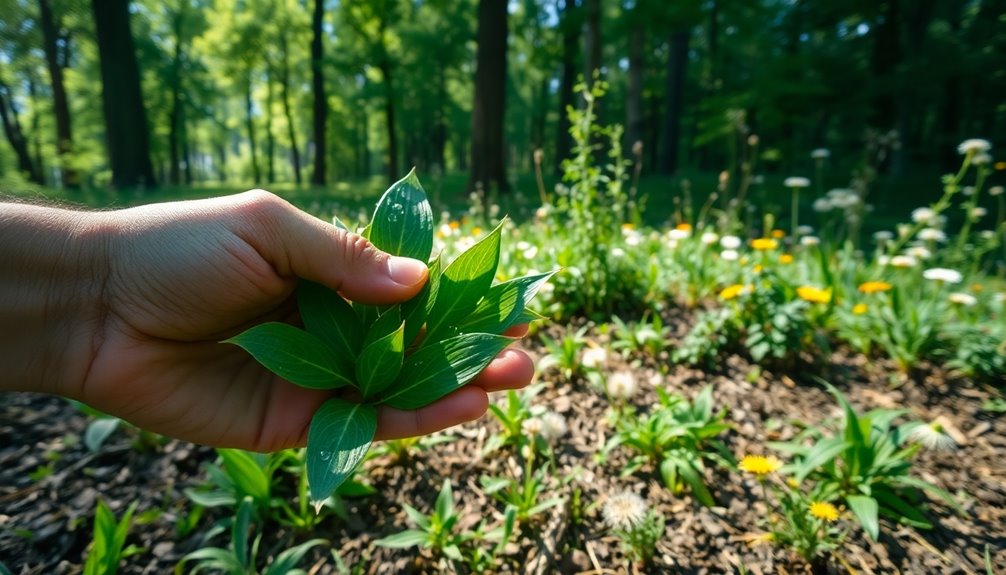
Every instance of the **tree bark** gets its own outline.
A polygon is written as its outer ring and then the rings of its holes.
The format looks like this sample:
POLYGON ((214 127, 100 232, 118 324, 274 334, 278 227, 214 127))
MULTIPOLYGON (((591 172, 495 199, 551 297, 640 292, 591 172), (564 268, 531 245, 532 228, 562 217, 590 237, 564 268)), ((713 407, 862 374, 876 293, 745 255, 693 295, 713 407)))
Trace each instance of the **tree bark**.
POLYGON ((41 185, 44 183, 42 176, 32 159, 27 138, 22 130, 17 110, 14 106, 14 99, 10 89, 4 80, 0 76, 0 123, 2 123, 4 132, 17 158, 19 171, 23 174, 33 183, 41 185))
POLYGON ((559 15, 559 27, 562 33, 562 60, 559 93, 559 116, 556 136, 555 155, 555 170, 557 174, 562 172, 562 162, 570 155, 572 140, 569 132, 570 124, 567 110, 574 105, 574 85, 576 81, 576 60, 580 31, 580 27, 575 0, 560 0, 557 4, 557 11, 559 15))
POLYGON ((295 181, 299 186, 302 182, 300 154, 296 134, 296 127, 289 98, 290 82, 289 48, 285 29, 280 35, 281 53, 280 82, 282 90, 281 98, 288 129, 288 137, 290 141, 295 181))
POLYGON ((169 179, 171 183, 176 185, 181 183, 181 159, 179 150, 182 128, 182 87, 181 76, 182 58, 184 7, 174 14, 173 29, 175 40, 175 46, 169 80, 169 85, 172 92, 171 100, 172 106, 169 115, 169 179))
POLYGON ((254 121, 253 112, 252 93, 251 70, 247 70, 247 78, 245 84, 245 98, 246 128, 248 133, 253 175, 253 180, 255 184, 260 183, 261 179, 260 169, 258 164, 257 151, 257 146, 254 121))
MULTIPOLYGON (((629 66, 626 107, 626 142, 625 149, 630 151, 636 142, 643 142, 643 89, 645 58, 645 46, 646 42, 644 22, 637 16, 629 33, 629 66)), ((638 3, 635 10, 640 10, 638 3)))
POLYGON ((387 172, 390 183, 398 180, 398 148, 394 101, 394 88, 391 63, 386 55, 378 64, 381 71, 385 89, 385 99, 384 106, 388 144, 387 172))
POLYGON ((475 89, 472 119, 472 143, 470 176, 467 187, 469 192, 480 186, 487 191, 495 184, 501 192, 509 191, 505 173, 503 133, 505 105, 507 46, 508 25, 507 20, 507 0, 480 0, 478 9, 477 52, 476 58, 475 89))
POLYGON ((660 170, 666 174, 675 174, 679 168, 681 119, 683 108, 683 93, 687 71, 688 53, 691 34, 691 29, 682 29, 671 32, 669 39, 670 49, 667 64, 665 101, 665 111, 663 129, 664 152, 661 157, 660 170))
POLYGON ((266 183, 273 183, 276 181, 275 162, 275 147, 276 149, 275 136, 273 130, 273 115, 272 111, 273 107, 274 97, 273 69, 271 63, 267 61, 267 73, 266 77, 267 91, 265 110, 266 142, 266 183))
POLYGON ((326 134, 328 111, 326 96, 323 63, 323 34, 324 0, 315 0, 312 19, 312 39, 311 46, 313 110, 312 118, 314 149, 314 167, 311 178, 311 184, 322 187, 326 182, 327 143, 326 134))
POLYGON ((150 157, 149 134, 134 43, 130 25, 129 0, 92 0, 91 6, 94 17, 102 82, 102 100, 105 119, 108 152, 112 174, 112 186, 119 187, 156 186, 150 157))
POLYGON ((65 56, 61 61, 59 56, 58 43, 60 26, 53 12, 50 0, 39 0, 40 10, 40 26, 42 34, 43 45, 53 97, 53 110, 56 124, 57 150, 60 160, 60 167, 63 186, 69 189, 79 189, 78 175, 71 165, 72 148, 72 127, 66 90, 63 75, 63 64, 68 60, 65 56))
POLYGON ((595 72, 599 71, 602 67, 601 21, 602 9, 602 0, 585 0, 585 13, 586 19, 584 32, 585 54, 585 79, 588 85, 592 84, 595 72))

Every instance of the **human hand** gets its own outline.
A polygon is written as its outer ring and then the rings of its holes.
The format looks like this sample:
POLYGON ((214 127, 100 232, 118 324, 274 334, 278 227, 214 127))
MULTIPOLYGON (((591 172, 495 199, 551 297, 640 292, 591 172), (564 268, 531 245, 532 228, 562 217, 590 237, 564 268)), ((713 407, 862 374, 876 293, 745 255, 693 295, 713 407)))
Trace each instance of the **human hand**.
MULTIPOLYGON (((337 290, 349 299, 372 304, 386 304, 406 300, 421 290, 428 270, 422 262, 387 255, 361 238, 305 214, 268 192, 254 191, 229 197, 153 205, 87 216, 88 236, 103 238, 99 308, 90 355, 83 376, 55 390, 151 431, 203 444, 267 451, 305 444, 310 419, 317 407, 333 393, 296 387, 264 369, 240 348, 219 342, 264 321, 298 321, 294 292, 298 277, 318 282, 337 290)), ((430 405, 414 411, 379 408, 377 440, 425 434, 482 416, 488 405, 487 392, 527 385, 533 374, 531 359, 520 350, 506 349, 474 382, 430 405)))

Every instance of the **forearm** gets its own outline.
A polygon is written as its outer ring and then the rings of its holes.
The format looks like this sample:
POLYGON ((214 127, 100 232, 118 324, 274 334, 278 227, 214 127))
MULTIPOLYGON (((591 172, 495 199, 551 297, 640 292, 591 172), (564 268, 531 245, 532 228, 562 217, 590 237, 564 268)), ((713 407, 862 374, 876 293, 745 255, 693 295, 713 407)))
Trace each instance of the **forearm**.
POLYGON ((29 205, 0 203, 0 390, 37 391, 51 393, 66 393, 81 385, 100 339, 103 322, 102 292, 108 273, 108 235, 103 228, 104 215, 29 205))

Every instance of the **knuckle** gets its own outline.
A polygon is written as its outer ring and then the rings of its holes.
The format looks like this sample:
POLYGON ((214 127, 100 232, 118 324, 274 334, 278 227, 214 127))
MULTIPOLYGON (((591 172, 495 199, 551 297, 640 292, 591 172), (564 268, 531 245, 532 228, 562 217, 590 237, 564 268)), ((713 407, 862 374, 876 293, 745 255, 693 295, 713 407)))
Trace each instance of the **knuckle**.
POLYGON ((340 229, 336 229, 334 233, 337 233, 338 244, 342 249, 342 260, 348 264, 360 263, 372 260, 376 260, 380 259, 378 250, 367 239, 360 235, 340 229))

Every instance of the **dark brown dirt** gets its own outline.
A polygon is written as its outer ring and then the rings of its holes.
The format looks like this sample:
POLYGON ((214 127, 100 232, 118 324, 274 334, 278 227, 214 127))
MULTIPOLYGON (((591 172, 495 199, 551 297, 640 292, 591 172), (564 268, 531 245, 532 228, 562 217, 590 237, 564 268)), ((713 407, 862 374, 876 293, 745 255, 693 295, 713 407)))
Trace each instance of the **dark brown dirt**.
MULTIPOLYGON (((765 442, 791 437, 801 425, 839 416, 834 400, 815 381, 814 375, 835 383, 860 411, 880 407, 906 407, 914 419, 940 419, 961 446, 955 452, 922 452, 913 468, 918 475, 954 493, 965 511, 962 517, 935 500, 924 508, 936 527, 922 532, 883 521, 881 540, 873 543, 856 527, 841 549, 814 572, 897 573, 985 573, 983 553, 988 546, 996 573, 1006 568, 1006 421, 1001 414, 982 410, 983 402, 995 392, 930 366, 892 382, 890 365, 838 350, 821 366, 780 374, 758 369, 736 354, 724 359, 716 373, 672 365, 663 357, 614 358, 611 369, 631 369, 641 384, 633 403, 642 410, 656 402, 655 386, 692 397, 705 385, 713 385, 716 405, 726 407, 733 428, 724 439, 733 454, 766 453, 765 442)), ((205 541, 215 523, 228 514, 209 510, 190 533, 178 528, 194 507, 182 491, 206 482, 202 464, 214 460, 213 450, 181 442, 153 439, 132 429, 119 430, 96 455, 88 452, 80 439, 88 420, 76 407, 61 399, 27 394, 0 394, 0 560, 15 574, 81 573, 98 497, 105 499, 119 513, 135 500, 140 504, 127 543, 142 549, 123 562, 122 573, 169 573, 184 554, 207 545, 226 546, 226 533, 205 541)), ((542 376, 544 387, 534 402, 566 416, 570 432, 556 447, 558 472, 552 473, 549 494, 569 498, 575 489, 582 491, 583 521, 573 521, 569 505, 551 509, 510 543, 494 572, 537 573, 717 573, 746 571, 750 573, 812 573, 811 568, 781 549, 748 546, 745 536, 760 532, 764 510, 752 480, 734 472, 709 468, 706 477, 718 506, 703 509, 689 495, 673 496, 661 483, 653 468, 624 477, 619 473, 627 455, 619 451, 602 464, 594 457, 610 433, 605 396, 582 380, 567 381, 553 371, 542 376), (608 494, 624 490, 636 491, 667 518, 665 533, 656 550, 654 564, 644 570, 630 565, 600 519, 600 504, 608 494)), ((439 572, 453 568, 416 549, 394 550, 371 545, 374 540, 411 527, 401 503, 429 511, 445 476, 451 480, 464 527, 473 528, 480 520, 498 521, 503 507, 480 489, 479 476, 502 475, 519 466, 517 456, 505 450, 485 455, 482 446, 499 425, 490 416, 450 431, 457 439, 428 449, 405 463, 383 456, 366 461, 364 478, 378 491, 374 496, 347 499, 348 518, 329 515, 310 533, 296 533, 277 525, 267 526, 259 554, 260 562, 282 549, 314 537, 326 538, 346 563, 365 573, 439 572)), ((319 547, 302 566, 311 573, 337 573, 329 548, 319 547)), ((287 474, 277 489, 292 501, 295 481, 287 474)), ((605 337, 592 330, 590 337, 602 344, 605 337)))

